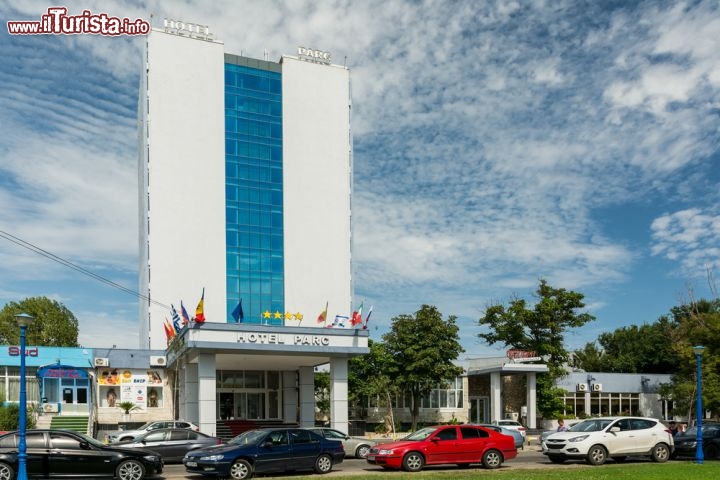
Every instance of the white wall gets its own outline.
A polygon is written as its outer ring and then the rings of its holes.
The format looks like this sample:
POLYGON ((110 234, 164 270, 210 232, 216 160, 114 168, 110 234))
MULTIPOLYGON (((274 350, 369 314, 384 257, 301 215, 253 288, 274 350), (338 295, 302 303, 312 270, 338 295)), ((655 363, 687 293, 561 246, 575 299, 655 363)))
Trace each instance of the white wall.
MULTIPOLYGON (((141 272, 141 292, 164 304, 174 304, 179 311, 181 299, 192 318, 204 286, 205 290, 205 314, 207 321, 226 322, 225 237, 224 62, 224 44, 182 37, 154 29, 148 36, 147 97, 149 101, 146 130, 149 156, 147 166, 149 209, 149 283, 144 286, 141 272)), ((169 309, 150 303, 149 308, 150 343, 142 346, 157 349, 165 348, 166 344, 163 322, 166 317, 171 321, 169 309)), ((148 321, 141 308, 141 324, 148 321)))
POLYGON ((328 303, 328 320, 333 321, 335 314, 350 315, 352 310, 350 201, 351 181, 350 103, 349 71, 341 66, 315 64, 284 55, 282 60, 284 222, 285 290, 285 307, 287 311, 301 311, 306 316, 302 326, 317 326, 316 318, 328 303))

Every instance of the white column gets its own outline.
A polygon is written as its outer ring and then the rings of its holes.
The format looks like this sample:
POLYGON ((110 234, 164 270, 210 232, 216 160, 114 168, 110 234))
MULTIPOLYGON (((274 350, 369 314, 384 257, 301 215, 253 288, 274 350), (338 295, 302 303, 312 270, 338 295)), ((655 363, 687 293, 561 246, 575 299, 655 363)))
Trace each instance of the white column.
POLYGON ((198 365, 195 363, 186 363, 183 368, 183 394, 179 399, 180 407, 179 412, 180 418, 195 423, 199 423, 198 402, 198 365))
POLYGON ((216 436, 216 359, 215 354, 209 353, 198 354, 198 410, 199 414, 198 418, 200 431, 211 436, 216 436))
POLYGON ((315 423, 315 409, 314 386, 314 368, 310 366, 299 367, 299 390, 300 414, 299 423, 301 427, 314 427, 315 423))
POLYGON ((502 417, 503 407, 501 397, 501 376, 500 372, 492 372, 490 375, 490 392, 491 414, 491 421, 497 421, 503 418, 502 417))
POLYGON ((347 358, 333 358, 330 362, 330 370, 331 390, 330 394, 331 406, 330 411, 332 427, 346 433, 349 433, 348 414, 348 363, 347 358))
POLYGON ((532 429, 536 428, 536 387, 537 389, 536 380, 536 372, 529 372, 526 374, 527 392, 526 404, 527 406, 527 427, 532 429))
POLYGON ((284 371, 282 374, 282 382, 283 388, 282 403, 283 419, 285 422, 292 423, 298 422, 298 385, 297 387, 298 375, 296 371, 284 371))
POLYGON ((591 400, 591 392, 587 391, 586 393, 585 391, 585 412, 588 416, 592 416, 592 412, 591 407, 592 409, 591 400))

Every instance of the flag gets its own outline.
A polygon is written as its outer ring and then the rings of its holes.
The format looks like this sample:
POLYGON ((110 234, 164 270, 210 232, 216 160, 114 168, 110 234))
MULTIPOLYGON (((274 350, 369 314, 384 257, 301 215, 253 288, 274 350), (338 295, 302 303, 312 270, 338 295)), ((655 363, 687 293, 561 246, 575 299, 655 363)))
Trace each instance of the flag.
POLYGON ((363 304, 361 301, 361 304, 357 310, 352 313, 351 325, 354 326, 358 325, 362 323, 362 314, 363 304))
POLYGON ((363 329, 367 329, 367 326, 371 315, 373 310, 373 308, 372 304, 370 308, 364 322, 363 329))
POLYGON ((165 317, 164 324, 164 328, 166 336, 168 346, 170 342, 175 335, 175 333, 174 329, 167 318, 168 317, 165 317))
POLYGON ((324 309, 320 314, 317 319, 318 324, 319 323, 323 323, 326 322, 327 319, 328 303, 327 301, 324 309))
POLYGON ((332 324, 332 327, 345 328, 345 322, 350 318, 347 316, 336 315, 334 320, 332 324))
POLYGON ((173 305, 171 303, 171 308, 172 326, 173 326, 176 333, 180 332, 182 328, 181 323, 181 319, 178 313, 173 305))
POLYGON ((232 317, 234 318, 236 322, 242 322, 244 318, 244 314, 242 304, 242 299, 240 299, 240 301, 232 313, 232 317))
POLYGON ((181 310, 182 322, 184 326, 188 325, 190 321, 190 319, 187 311, 183 304, 182 299, 181 301, 181 310))
POLYGON ((204 287, 203 289, 201 298, 197 306, 195 314, 195 321, 198 323, 204 323, 205 321, 204 310, 204 287))

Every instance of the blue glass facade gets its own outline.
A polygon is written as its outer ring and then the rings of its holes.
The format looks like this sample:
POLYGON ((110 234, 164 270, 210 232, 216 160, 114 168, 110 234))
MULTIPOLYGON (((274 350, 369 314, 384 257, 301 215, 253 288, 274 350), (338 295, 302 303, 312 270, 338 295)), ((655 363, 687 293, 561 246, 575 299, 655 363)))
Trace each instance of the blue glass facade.
POLYGON ((225 62, 225 101, 226 229, 227 305, 227 318, 233 323, 232 313, 242 298, 244 318, 243 323, 282 325, 284 320, 275 316, 275 312, 284 312, 283 203, 282 136, 282 105, 281 76, 279 72, 225 62), (272 312, 269 318, 264 318, 263 312, 272 312))

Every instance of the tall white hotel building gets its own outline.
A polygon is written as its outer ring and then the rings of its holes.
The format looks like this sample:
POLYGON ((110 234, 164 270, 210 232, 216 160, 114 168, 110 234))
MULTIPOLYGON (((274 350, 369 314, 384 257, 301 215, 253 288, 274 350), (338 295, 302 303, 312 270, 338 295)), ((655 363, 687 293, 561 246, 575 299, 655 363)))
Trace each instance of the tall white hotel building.
POLYGON ((367 352, 367 332, 357 329, 326 328, 316 320, 327 305, 327 319, 352 312, 351 244, 352 140, 350 128, 351 105, 348 68, 327 62, 327 53, 298 49, 298 55, 283 55, 277 63, 225 53, 223 42, 212 39, 204 27, 165 20, 165 28, 153 28, 148 37, 139 101, 140 291, 149 298, 140 307, 141 348, 164 349, 168 346, 163 322, 170 319, 170 303, 179 311, 181 301, 192 318, 203 290, 205 323, 182 330, 179 341, 167 352, 168 372, 175 372, 177 416, 199 422, 204 432, 213 434, 219 419, 314 423, 313 370, 318 365, 329 364, 333 383, 331 424, 347 431, 347 359, 367 352), (241 300, 244 317, 237 322, 232 313, 241 300))

